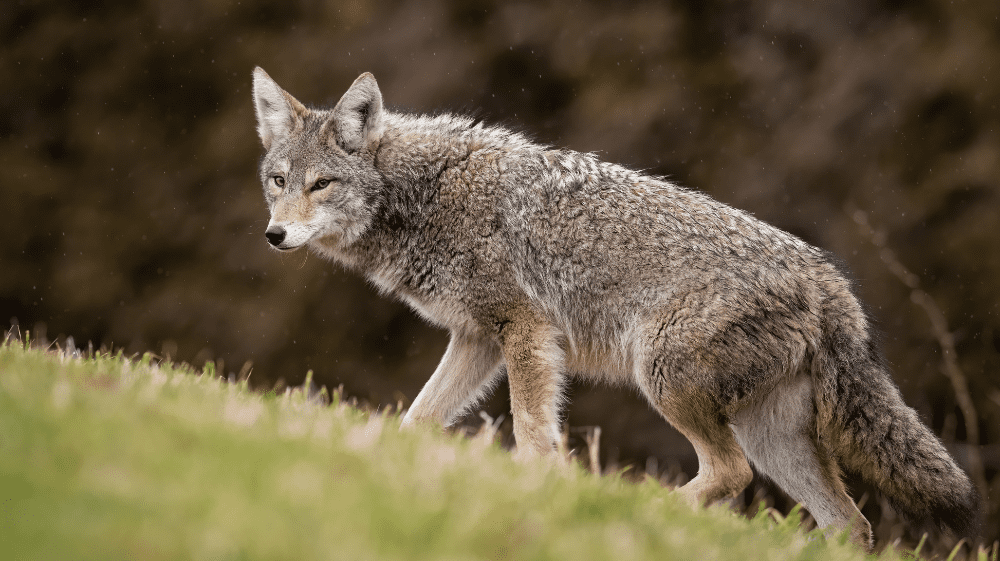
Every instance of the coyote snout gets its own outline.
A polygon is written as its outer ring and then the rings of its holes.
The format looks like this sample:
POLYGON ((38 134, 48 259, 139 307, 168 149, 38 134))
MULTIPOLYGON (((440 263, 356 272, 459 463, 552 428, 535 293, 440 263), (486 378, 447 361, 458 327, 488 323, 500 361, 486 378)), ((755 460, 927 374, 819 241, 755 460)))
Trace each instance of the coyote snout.
POLYGON ((281 221, 272 217, 265 232, 265 236, 272 247, 282 251, 291 251, 304 246, 318 233, 318 229, 307 223, 287 222, 281 221))
POLYGON ((286 234, 285 229, 279 226, 272 225, 266 230, 265 235, 269 242, 273 247, 281 249, 280 244, 284 241, 286 234))

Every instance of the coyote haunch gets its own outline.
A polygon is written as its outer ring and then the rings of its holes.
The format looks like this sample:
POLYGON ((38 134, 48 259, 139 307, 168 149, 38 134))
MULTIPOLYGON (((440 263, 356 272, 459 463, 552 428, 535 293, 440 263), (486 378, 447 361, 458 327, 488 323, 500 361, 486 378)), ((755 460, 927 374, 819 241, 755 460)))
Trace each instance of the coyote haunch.
POLYGON ((975 488, 929 429, 904 402, 879 356, 868 319, 827 253, 710 197, 581 153, 538 145, 511 131, 455 115, 421 116, 386 111, 373 75, 360 76, 333 109, 306 108, 257 67, 253 87, 259 135, 266 152, 259 170, 271 216, 265 235, 273 247, 287 251, 305 246, 362 274, 383 291, 403 300, 430 322, 450 330, 451 340, 443 359, 406 414, 404 424, 428 420, 450 424, 507 373, 518 454, 550 454, 556 447, 563 386, 571 375, 637 387, 657 411, 692 442, 699 459, 699 474, 678 492, 695 505, 739 494, 752 479, 751 463, 809 510, 820 525, 849 529, 854 542, 870 548, 872 531, 841 482, 841 466, 871 480, 901 512, 916 522, 932 521, 957 534, 972 532, 978 518, 975 488))

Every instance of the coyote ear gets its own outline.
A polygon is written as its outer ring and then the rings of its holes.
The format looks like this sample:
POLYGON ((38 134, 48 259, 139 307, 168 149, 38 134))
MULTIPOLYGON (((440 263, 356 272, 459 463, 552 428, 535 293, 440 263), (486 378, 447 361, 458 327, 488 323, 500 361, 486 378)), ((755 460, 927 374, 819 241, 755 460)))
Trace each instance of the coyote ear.
POLYGON ((374 76, 367 72, 359 76, 333 109, 332 123, 338 143, 348 152, 353 152, 378 142, 382 133, 382 98, 374 76))
POLYGON ((296 127, 300 126, 307 109, 297 100, 278 86, 262 68, 256 67, 253 74, 253 96, 258 125, 257 129, 264 148, 268 150, 275 140, 288 136, 296 127))

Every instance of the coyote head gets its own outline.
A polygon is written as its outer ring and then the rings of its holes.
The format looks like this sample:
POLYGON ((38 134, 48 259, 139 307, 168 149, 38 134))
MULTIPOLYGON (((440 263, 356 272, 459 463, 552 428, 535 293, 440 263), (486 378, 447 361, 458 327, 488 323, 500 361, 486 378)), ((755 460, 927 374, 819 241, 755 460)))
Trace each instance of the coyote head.
POLYGON ((381 181, 374 165, 374 157, 381 136, 383 115, 381 95, 374 77, 370 73, 361 74, 332 110, 308 108, 278 86, 260 67, 254 69, 253 94, 259 135, 266 153, 260 162, 259 172, 271 216, 265 234, 272 247, 288 252, 314 241, 333 248, 352 243, 367 229, 372 219, 372 203, 381 181))

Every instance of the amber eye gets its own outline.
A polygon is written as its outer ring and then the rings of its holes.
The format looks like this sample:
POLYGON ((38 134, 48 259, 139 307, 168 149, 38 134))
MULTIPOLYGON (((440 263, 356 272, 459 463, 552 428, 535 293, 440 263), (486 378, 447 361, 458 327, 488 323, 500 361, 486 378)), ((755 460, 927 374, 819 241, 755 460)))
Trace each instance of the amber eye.
POLYGON ((284 187, 285 183, 285 179, 281 176, 275 176, 272 178, 275 185, 280 188, 284 187))
POLYGON ((311 189, 311 191, 316 191, 321 190, 325 188, 329 185, 331 181, 327 179, 320 179, 315 183, 311 189))

